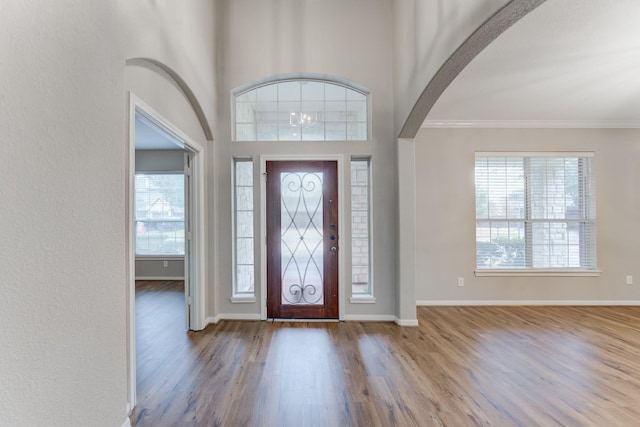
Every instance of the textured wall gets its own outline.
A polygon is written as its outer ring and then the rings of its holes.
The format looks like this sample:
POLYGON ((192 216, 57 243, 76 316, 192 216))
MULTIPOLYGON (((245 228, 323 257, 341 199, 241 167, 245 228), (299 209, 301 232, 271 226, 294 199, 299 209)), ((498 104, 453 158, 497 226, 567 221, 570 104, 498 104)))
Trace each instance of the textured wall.
POLYGON ((121 426, 126 414, 126 370, 124 196, 125 181, 124 144, 125 97, 123 82, 124 61, 117 35, 117 15, 112 2, 61 0, 53 4, 43 1, 12 1, 3 3, 0 21, 0 136, 1 145, 0 173, 2 209, 0 225, 3 243, 0 247, 2 284, 0 293, 0 426, 121 426))
POLYGON ((640 177, 636 166, 640 160, 640 131, 631 129, 429 129, 422 128, 416 139, 416 198, 417 202, 416 299, 434 301, 469 301, 482 300, 635 301, 640 300, 640 288, 636 285, 628 286, 625 282, 626 275, 640 276, 637 260, 640 256, 640 252, 635 244, 635 224, 640 206, 640 197, 636 190, 640 177), (595 152, 598 268, 603 271, 600 277, 475 277, 475 227, 474 152, 479 151, 511 151, 591 151, 595 152), (465 277, 465 287, 457 287, 457 277, 465 277))
POLYGON ((0 291, 0 426, 121 426, 126 419, 127 401, 126 354, 126 243, 127 89, 135 90, 139 96, 198 142, 205 142, 202 129, 185 95, 169 77, 154 69, 124 65, 129 57, 148 57, 164 63, 176 70, 197 95, 209 121, 214 120, 214 49, 202 40, 213 41, 213 2, 202 1, 181 5, 168 0, 123 1, 63 0, 53 3, 39 0, 17 1, 3 2, 0 26, 0 199, 2 203, 0 229, 4 241, 0 248, 0 272, 4 281, 0 291))

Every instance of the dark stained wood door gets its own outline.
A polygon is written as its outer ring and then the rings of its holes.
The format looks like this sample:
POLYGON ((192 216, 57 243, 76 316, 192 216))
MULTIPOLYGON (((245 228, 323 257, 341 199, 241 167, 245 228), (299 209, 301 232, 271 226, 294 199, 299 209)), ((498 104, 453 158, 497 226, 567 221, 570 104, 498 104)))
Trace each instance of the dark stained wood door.
POLYGON ((268 161, 266 166, 267 180, 267 317, 272 318, 338 318, 338 218, 337 161, 268 161))

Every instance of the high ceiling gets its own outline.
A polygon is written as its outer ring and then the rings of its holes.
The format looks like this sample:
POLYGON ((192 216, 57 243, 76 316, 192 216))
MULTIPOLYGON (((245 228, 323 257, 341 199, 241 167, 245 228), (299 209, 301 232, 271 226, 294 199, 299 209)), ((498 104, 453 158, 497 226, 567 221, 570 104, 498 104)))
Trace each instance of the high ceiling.
POLYGON ((444 92, 427 117, 424 125, 441 126, 446 125, 606 127, 640 127, 640 0, 549 0, 526 16, 500 36, 471 62, 444 92))

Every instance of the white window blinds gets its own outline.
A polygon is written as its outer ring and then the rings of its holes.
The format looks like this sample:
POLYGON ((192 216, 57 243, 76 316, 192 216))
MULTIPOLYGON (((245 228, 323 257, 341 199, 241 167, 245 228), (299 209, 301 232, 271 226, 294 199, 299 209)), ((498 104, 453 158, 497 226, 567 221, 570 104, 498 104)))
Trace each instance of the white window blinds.
POLYGON ((592 270, 596 268, 596 243, 595 186, 592 153, 477 153, 475 167, 476 213, 476 252, 478 269, 545 269, 592 270))
POLYGON ((135 175, 135 210, 136 232, 136 255, 147 256, 178 255, 184 255, 185 244, 184 235, 184 174, 140 174, 135 175))

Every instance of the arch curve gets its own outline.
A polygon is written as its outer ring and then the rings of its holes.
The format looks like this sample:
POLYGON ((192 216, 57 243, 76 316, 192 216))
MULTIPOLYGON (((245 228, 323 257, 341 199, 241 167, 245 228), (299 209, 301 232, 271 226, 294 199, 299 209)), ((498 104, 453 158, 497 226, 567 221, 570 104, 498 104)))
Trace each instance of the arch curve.
POLYGON ((232 90, 232 95, 237 95, 250 90, 263 86, 280 82, 288 81, 301 80, 320 81, 340 85, 357 91, 368 96, 370 93, 370 89, 360 84, 342 77, 331 75, 316 73, 284 73, 269 76, 238 86, 232 90))
POLYGON ((208 141, 213 141, 213 135, 212 130, 200 103, 191 88, 186 82, 174 69, 159 61, 151 58, 141 57, 126 59, 126 65, 152 65, 159 68, 167 74, 178 86, 182 91, 191 105, 202 128, 204 135, 208 141))
POLYGON ((431 79, 417 101, 406 120, 398 138, 414 139, 416 135, 431 109, 450 84, 465 67, 484 49, 509 28, 547 0, 511 0, 473 32, 456 50, 445 62, 431 79))

